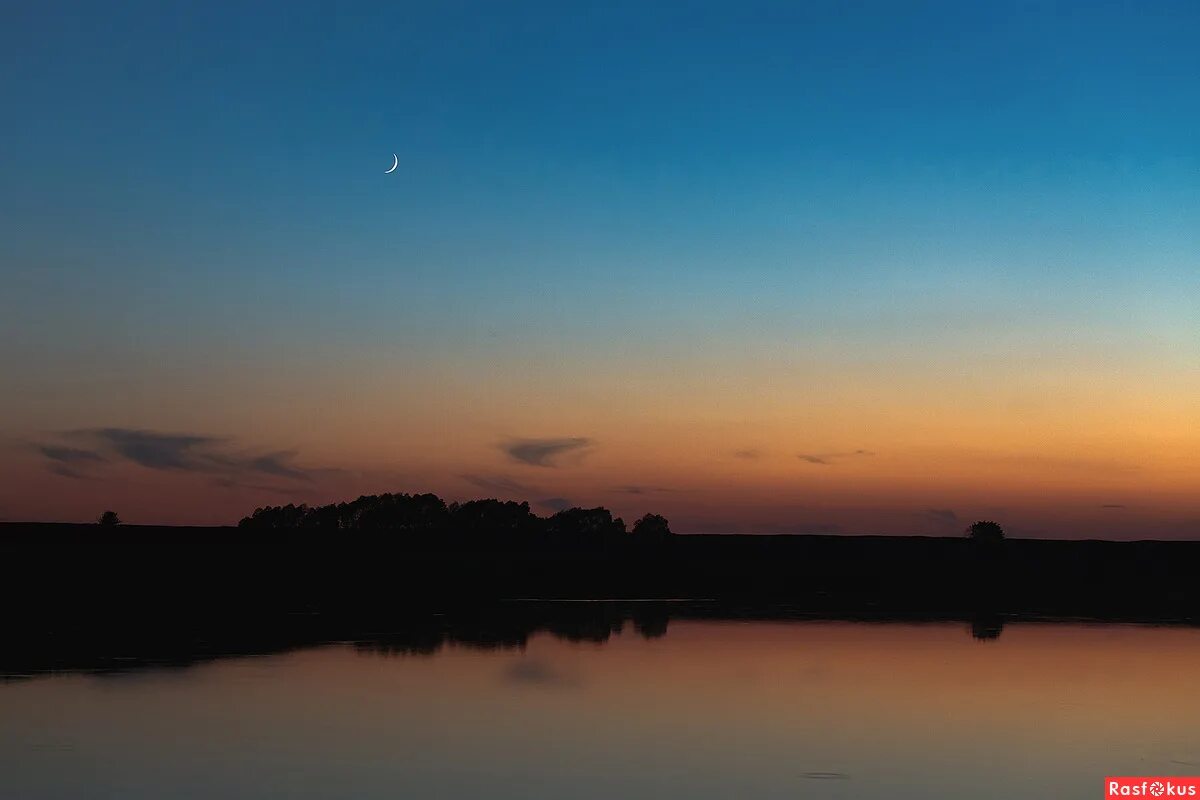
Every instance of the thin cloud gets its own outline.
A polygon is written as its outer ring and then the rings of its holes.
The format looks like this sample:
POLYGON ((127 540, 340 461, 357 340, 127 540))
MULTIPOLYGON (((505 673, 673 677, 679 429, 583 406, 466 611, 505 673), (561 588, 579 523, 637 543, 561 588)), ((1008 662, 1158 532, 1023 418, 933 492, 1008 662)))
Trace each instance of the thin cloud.
POLYGON ((669 493, 674 491, 673 489, 655 486, 629 485, 616 487, 612 491, 618 493, 634 495, 641 495, 657 493, 669 493))
POLYGON ((849 452, 820 454, 798 454, 797 458, 807 463, 825 466, 830 466, 843 460, 861 457, 868 457, 876 455, 873 451, 862 449, 849 452))
POLYGON ((506 494, 526 496, 534 492, 532 488, 516 480, 504 475, 487 475, 463 474, 459 477, 478 488, 491 492, 506 494))
POLYGON ((230 478, 217 478, 213 480, 213 485, 219 488, 241 490, 248 490, 292 496, 302 491, 299 487, 291 487, 240 481, 230 478))
POLYGON ((47 459, 46 469, 53 474, 72 479, 86 479, 90 476, 82 470, 87 467, 104 463, 108 460, 94 451, 76 447, 50 444, 37 446, 37 450, 47 459))
POLYGON ((62 477, 79 480, 84 480, 89 478, 90 476, 79 471, 67 464, 56 462, 51 462, 46 465, 47 471, 62 477))
POLYGON ((295 451, 277 451, 257 453, 234 450, 229 439, 204 434, 165 432, 142 429, 108 427, 71 431, 60 435, 69 443, 50 443, 38 445, 38 449, 48 461, 48 470, 66 477, 88 477, 81 472, 82 467, 97 467, 120 463, 129 463, 157 471, 209 474, 246 486, 253 486, 242 477, 257 475, 299 482, 311 481, 315 474, 334 470, 301 468, 293 463, 295 451))
POLYGON ((245 466, 248 471, 285 478, 307 481, 312 480, 311 476, 307 471, 293 466, 289 463, 296 455, 294 451, 281 451, 251 458, 245 462, 245 466))
POLYGON ((87 463, 102 462, 107 461, 104 457, 94 451, 74 447, 55 445, 42 445, 37 448, 48 459, 63 463, 87 463))
POLYGON ((951 509, 937 509, 931 508, 922 512, 920 515, 932 521, 945 524, 952 524, 958 522, 958 515, 951 509))
POLYGON ((752 448, 734 451, 733 456, 735 458, 747 460, 755 460, 761 458, 763 454, 760 450, 752 448))
POLYGON ((1128 507, 1124 504, 1101 504, 1099 508, 1106 509, 1124 509, 1128 507))
POLYGON ((564 458, 572 454, 580 454, 591 445, 591 440, 583 437, 568 437, 566 438, 529 439, 512 440, 501 445, 501 450, 513 460, 528 465, 543 467, 558 467, 564 458))
POLYGON ((147 430, 116 428, 104 428, 82 432, 93 436, 122 458, 147 468, 161 470, 204 470, 213 468, 214 456, 202 452, 203 448, 219 445, 223 440, 214 437, 190 434, 162 433, 147 430))
POLYGON ((569 499, 561 497, 552 497, 536 501, 537 505, 557 512, 566 510, 575 506, 569 499))

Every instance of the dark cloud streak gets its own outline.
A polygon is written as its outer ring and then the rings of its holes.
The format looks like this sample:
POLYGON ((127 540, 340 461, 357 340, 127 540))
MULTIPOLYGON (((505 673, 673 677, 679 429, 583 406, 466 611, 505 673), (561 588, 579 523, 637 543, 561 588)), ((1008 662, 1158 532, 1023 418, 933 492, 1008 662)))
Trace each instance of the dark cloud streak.
POLYGON ((116 428, 105 428, 85 432, 98 439, 125 459, 150 469, 167 470, 203 470, 211 465, 212 457, 196 452, 202 448, 220 444, 221 440, 213 437, 187 434, 161 433, 147 430, 116 428))
POLYGON ((234 484, 249 486, 240 476, 259 475, 299 482, 310 482, 315 473, 330 471, 301 468, 291 463, 296 454, 291 450, 249 454, 231 449, 229 440, 213 436, 190 433, 162 432, 144 429, 108 427, 71 431, 60 435, 72 444, 40 444, 37 448, 49 462, 48 469, 56 474, 75 478, 88 477, 80 472, 80 467, 87 465, 104 465, 123 462, 158 471, 206 474, 215 475, 234 484), (90 445, 87 450, 77 444, 90 445))
POLYGON ((868 457, 876 455, 873 451, 863 449, 859 449, 854 451, 841 453, 815 454, 798 454, 797 458, 807 463, 825 466, 831 466, 840 461, 860 457, 868 457))
POLYGON ((583 437, 567 437, 565 438, 531 439, 512 440, 501 445, 501 450, 515 461, 528 465, 543 467, 558 467, 562 458, 570 454, 579 454, 591 445, 591 440, 583 437))
POLYGON ((675 490, 665 487, 634 485, 627 485, 625 486, 615 487, 612 491, 616 493, 635 495, 641 495, 657 493, 670 493, 675 490))
POLYGON ((90 477, 81 470, 85 466, 104 464, 108 460, 95 451, 63 445, 40 445, 36 448, 48 461, 46 467, 48 471, 59 476, 78 480, 90 477))
POLYGON ((107 461, 104 457, 94 451, 73 447, 54 445, 42 445, 37 448, 48 459, 63 463, 102 462, 107 461))

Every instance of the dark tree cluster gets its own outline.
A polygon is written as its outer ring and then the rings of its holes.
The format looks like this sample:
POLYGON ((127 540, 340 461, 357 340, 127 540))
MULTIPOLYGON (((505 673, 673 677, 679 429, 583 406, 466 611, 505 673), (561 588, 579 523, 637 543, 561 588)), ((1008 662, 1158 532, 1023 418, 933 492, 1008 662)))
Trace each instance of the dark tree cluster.
MULTIPOLYGON (((625 522, 603 507, 566 509, 547 517, 540 517, 531 511, 529 503, 486 499, 447 503, 434 494, 385 493, 360 497, 353 501, 312 507, 305 505, 270 506, 259 508, 239 522, 239 527, 254 529, 381 530, 420 534, 448 532, 467 536, 504 538, 542 534, 589 539, 629 535, 625 522)), ((634 524, 631 534, 640 539, 661 539, 671 535, 668 521, 660 515, 647 514, 634 524)))

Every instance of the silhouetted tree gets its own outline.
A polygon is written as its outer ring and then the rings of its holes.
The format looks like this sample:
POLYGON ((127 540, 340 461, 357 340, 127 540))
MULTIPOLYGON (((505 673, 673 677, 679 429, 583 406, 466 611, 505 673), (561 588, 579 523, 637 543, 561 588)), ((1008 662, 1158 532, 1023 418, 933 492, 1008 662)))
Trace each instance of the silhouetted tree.
POLYGON ((300 527, 307 529, 314 529, 330 531, 343 528, 340 511, 346 504, 331 504, 310 508, 300 521, 300 527))
POLYGON ((613 519, 610 511, 602 507, 586 509, 576 507, 558 512, 547 520, 547 528, 551 534, 561 536, 590 537, 599 537, 609 535, 624 535, 626 531, 625 522, 620 518, 613 519))
POLYGON ((528 502, 500 501, 496 499, 484 499, 451 504, 447 509, 452 529, 458 533, 482 536, 498 536, 530 534, 538 530, 540 520, 531 511, 528 502))
POLYGON ((285 506, 270 506, 256 509, 251 517, 243 518, 239 523, 239 527, 268 528, 296 528, 301 526, 309 510, 307 506, 303 504, 296 506, 290 503, 285 506))
POLYGON ((444 527, 448 519, 447 506, 441 498, 432 494, 389 494, 361 497, 353 504, 358 506, 354 527, 366 529, 389 530, 408 532, 430 532, 444 527))
MULTIPOLYGON (((295 505, 261 507, 239 521, 239 527, 255 529, 386 530, 421 536, 433 535, 470 538, 477 543, 493 539, 500 542, 530 541, 544 534, 567 541, 611 542, 628 535, 625 522, 605 508, 570 508, 546 518, 537 517, 526 502, 501 501, 493 498, 447 504, 435 494, 386 493, 381 495, 365 495, 349 502, 314 507, 295 505)), ((671 535, 668 520, 658 515, 648 514, 637 523, 635 531, 642 541, 663 540, 671 535)))
POLYGON ((121 524, 121 520, 115 511, 107 510, 100 515, 97 521, 100 526, 112 527, 121 524))
POLYGON ((664 517, 657 514, 648 513, 635 522, 632 529, 632 534, 640 538, 649 539, 663 539, 672 535, 668 520, 664 517))
POLYGON ((973 540, 983 542, 998 542, 1004 539, 1004 532, 1001 526, 996 522, 985 520, 973 522, 966 531, 967 535, 973 540))
POLYGON ((257 508, 252 515, 241 520, 238 527, 255 528, 313 528, 325 530, 352 529, 393 530, 411 532, 430 532, 443 529, 448 521, 447 504, 434 494, 411 495, 386 493, 382 495, 361 496, 354 501, 309 508, 306 504, 257 508))

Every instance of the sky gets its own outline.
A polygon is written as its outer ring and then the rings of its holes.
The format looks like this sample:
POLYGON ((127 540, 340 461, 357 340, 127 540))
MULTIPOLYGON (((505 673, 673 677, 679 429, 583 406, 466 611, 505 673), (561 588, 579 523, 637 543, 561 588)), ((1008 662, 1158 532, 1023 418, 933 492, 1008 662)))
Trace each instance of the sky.
POLYGON ((526 500, 541 514, 563 507, 605 505, 629 520, 655 510, 682 532, 958 534, 974 518, 996 518, 1015 536, 1190 539, 1200 535, 1200 38, 1200 9, 1194 3, 652 3, 550 3, 36 3, 9 9, 0 36, 0 153, 0 519, 85 521, 112 507, 131 523, 230 524, 262 504, 329 502, 387 490, 526 500))

